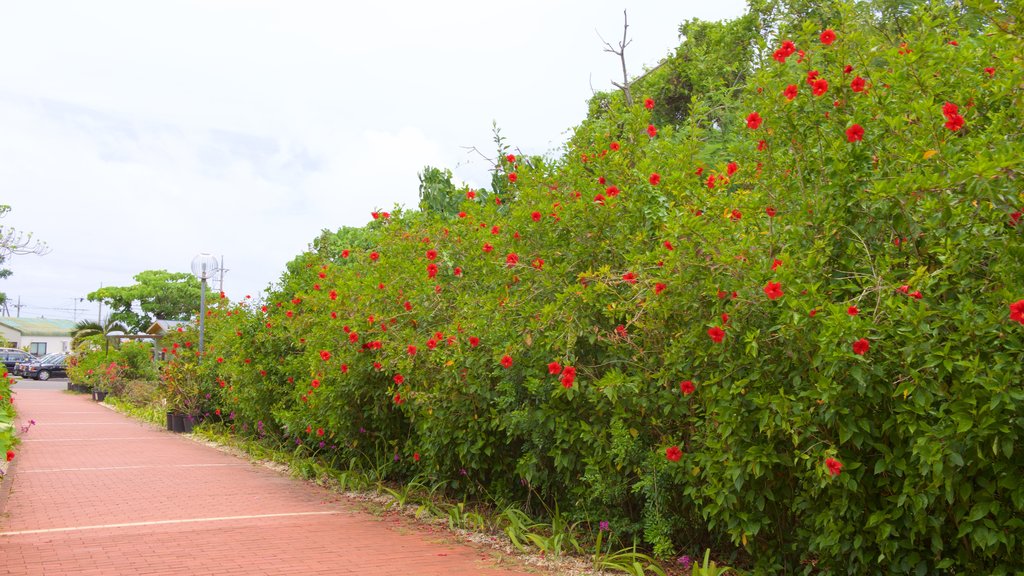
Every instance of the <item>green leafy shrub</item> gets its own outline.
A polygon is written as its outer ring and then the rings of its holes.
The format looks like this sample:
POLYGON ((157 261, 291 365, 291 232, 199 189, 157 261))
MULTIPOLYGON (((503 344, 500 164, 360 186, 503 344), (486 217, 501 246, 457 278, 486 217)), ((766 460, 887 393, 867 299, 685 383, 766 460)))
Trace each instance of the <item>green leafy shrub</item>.
POLYGON ((655 99, 627 106, 615 97, 577 129, 559 159, 520 158, 501 148, 491 190, 462 190, 457 205, 440 172, 429 175, 438 210, 377 212, 366 228, 323 234, 260 302, 215 302, 207 316, 208 355, 199 364, 191 349, 164 371, 165 383, 188 381, 195 401, 230 414, 234 431, 275 440, 327 458, 341 469, 371 470, 378 479, 434 478, 453 493, 518 503, 535 515, 558 509, 565 524, 610 519, 626 545, 635 535, 664 557, 676 546, 738 548, 737 560, 761 573, 1013 573, 1024 569, 1024 486, 1021 482, 1023 312, 1008 309, 1022 297, 1022 96, 1020 21, 1003 4, 976 2, 965 5, 910 5, 887 25, 890 4, 821 3, 771 22, 778 39, 760 44, 740 86, 691 101, 684 121, 660 125, 655 99))

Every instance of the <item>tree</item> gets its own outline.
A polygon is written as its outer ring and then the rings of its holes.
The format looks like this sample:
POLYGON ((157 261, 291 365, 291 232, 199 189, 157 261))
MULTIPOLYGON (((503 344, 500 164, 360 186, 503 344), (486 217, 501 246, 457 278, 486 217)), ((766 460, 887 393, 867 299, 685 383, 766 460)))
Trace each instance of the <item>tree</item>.
MULTIPOLYGON (((35 254, 44 255, 50 252, 49 248, 43 241, 33 240, 33 233, 24 233, 10 227, 0 226, 0 265, 13 255, 35 254)), ((0 218, 6 216, 11 210, 10 205, 0 205, 0 218)), ((6 278, 13 274, 11 270, 4 268, 0 270, 0 279, 6 278)), ((0 292, 0 306, 5 305, 7 298, 6 294, 0 292)))
POLYGON ((75 349, 87 338, 98 335, 107 336, 116 331, 123 333, 128 333, 128 328, 120 322, 114 320, 108 319, 104 324, 89 320, 79 321, 76 325, 71 334, 72 338, 72 348, 75 349))
POLYGON ((109 320, 122 322, 134 331, 143 331, 157 319, 172 320, 187 320, 197 312, 200 300, 201 288, 199 280, 188 273, 168 272, 164 270, 150 270, 134 275, 135 285, 124 287, 104 287, 87 295, 88 300, 104 302, 112 311, 109 320))

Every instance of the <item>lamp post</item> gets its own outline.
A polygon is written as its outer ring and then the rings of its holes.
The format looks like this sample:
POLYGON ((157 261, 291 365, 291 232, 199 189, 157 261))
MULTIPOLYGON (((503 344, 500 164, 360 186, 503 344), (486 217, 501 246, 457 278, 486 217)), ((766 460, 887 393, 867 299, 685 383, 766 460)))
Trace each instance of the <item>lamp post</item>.
POLYGON ((204 351, 205 309, 206 292, 207 280, 213 276, 217 271, 219 267, 218 259, 212 255, 207 253, 200 253, 193 258, 191 265, 192 274, 200 280, 201 285, 199 351, 201 362, 204 351))

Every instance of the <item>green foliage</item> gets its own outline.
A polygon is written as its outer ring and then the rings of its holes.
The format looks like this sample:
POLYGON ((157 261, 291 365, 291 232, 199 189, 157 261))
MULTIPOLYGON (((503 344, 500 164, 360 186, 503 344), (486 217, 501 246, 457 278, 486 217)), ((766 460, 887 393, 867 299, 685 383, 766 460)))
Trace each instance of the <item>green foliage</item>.
POLYGON ((184 320, 195 314, 199 306, 201 291, 199 280, 188 273, 173 273, 162 270, 150 270, 141 272, 134 277, 136 284, 124 287, 104 287, 88 294, 87 298, 94 302, 98 301, 107 305, 111 310, 109 321, 122 322, 134 331, 143 332, 149 328, 155 320, 184 320), (139 308, 141 312, 137 312, 132 308, 139 308))
POLYGON ((1024 485, 1021 463, 1024 327, 1009 316, 1008 305, 1024 298, 1021 177, 1024 172, 1021 22, 1000 4, 795 3, 758 5, 759 21, 692 31, 707 44, 690 58, 710 58, 754 28, 780 34, 757 47, 739 85, 721 82, 691 100, 684 119, 661 124, 654 110, 615 101, 574 131, 561 159, 540 161, 502 154, 495 166, 494 193, 461 194, 455 219, 433 211, 395 212, 350 235, 328 238, 290 263, 281 283, 259 303, 215 303, 207 323, 210 350, 202 365, 185 358, 195 397, 234 416, 234 431, 279 442, 380 482, 430 477, 455 496, 516 503, 504 513, 506 532, 515 545, 557 551, 575 549, 573 526, 599 518, 613 522, 619 538, 640 540, 662 558, 683 547, 709 548, 758 573, 1014 573, 1024 569, 1024 485), (786 39, 795 51, 779 63, 772 57, 786 39), (807 76, 814 70, 826 83, 815 96, 807 76), (819 40, 825 27, 837 32, 831 45, 819 40), (862 140, 847 136, 855 123, 864 129, 862 140), (957 131, 946 127, 952 116, 964 118, 957 131), (895 28, 881 18, 899 12, 895 28))
POLYGON ((419 210, 432 212, 449 217, 453 217, 458 213, 462 198, 460 192, 452 182, 452 172, 447 169, 442 170, 434 167, 427 166, 418 176, 420 182, 419 187, 420 199, 419 210))
POLYGON ((67 367, 69 379, 75 383, 87 385, 117 395, 121 394, 126 383, 133 380, 155 380, 158 375, 157 368, 153 359, 153 345, 145 342, 127 342, 111 346, 103 333, 84 336, 78 333, 79 344, 70 358, 67 367))
MULTIPOLYGON (((125 325, 108 319, 106 323, 102 324, 98 322, 87 320, 79 321, 75 326, 71 333, 72 339, 72 349, 77 349, 83 342, 87 338, 98 335, 107 336, 117 332, 126 334, 130 331, 125 325)), ((104 342, 104 347, 109 347, 109 342, 104 342)))
MULTIPOLYGON (((12 400, 11 386, 13 378, 8 375, 5 369, 0 369, 0 453, 5 456, 9 453, 13 453, 13 449, 16 445, 18 440, 15 434, 14 424, 16 416, 16 412, 12 400)), ((5 466, 6 460, 0 462, 0 466, 5 466)))

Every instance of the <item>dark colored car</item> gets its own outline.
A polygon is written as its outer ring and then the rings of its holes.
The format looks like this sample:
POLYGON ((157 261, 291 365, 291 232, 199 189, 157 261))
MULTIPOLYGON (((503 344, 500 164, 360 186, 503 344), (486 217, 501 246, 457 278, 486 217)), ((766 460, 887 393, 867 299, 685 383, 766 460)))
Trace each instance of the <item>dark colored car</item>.
POLYGON ((7 371, 12 374, 14 373, 15 365, 20 362, 28 362, 33 360, 36 358, 25 351, 14 348, 0 348, 0 357, 7 371))
POLYGON ((67 355, 62 353, 56 353, 45 356, 37 361, 22 366, 23 376, 27 378, 32 378, 38 380, 47 380, 53 377, 67 377, 66 362, 67 355))

